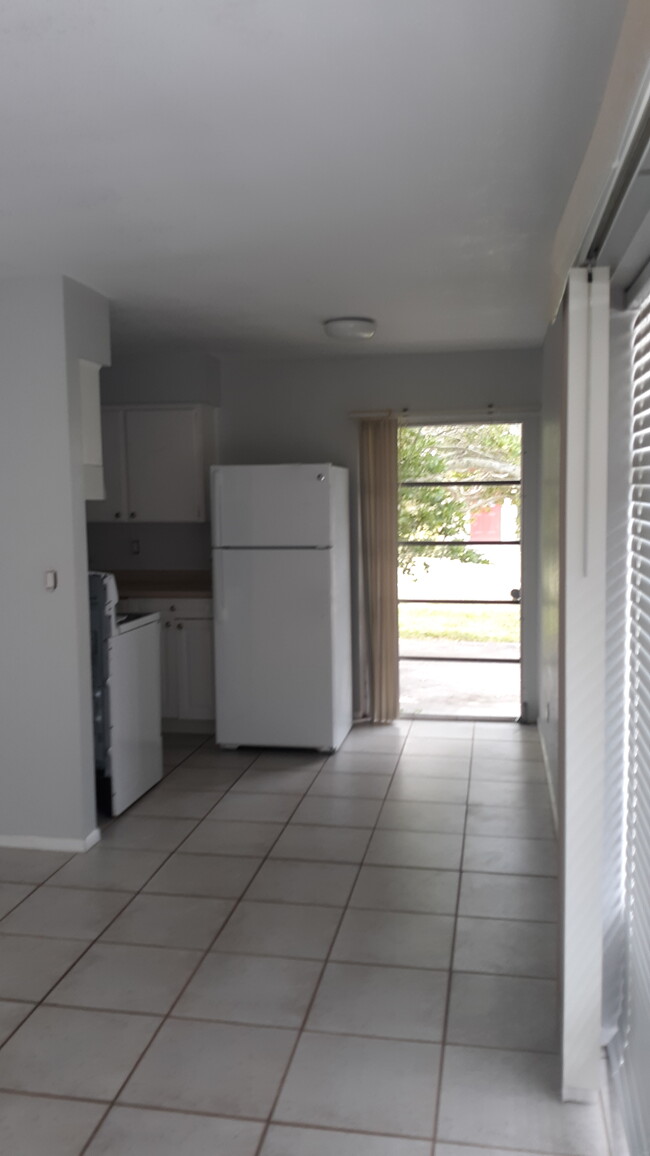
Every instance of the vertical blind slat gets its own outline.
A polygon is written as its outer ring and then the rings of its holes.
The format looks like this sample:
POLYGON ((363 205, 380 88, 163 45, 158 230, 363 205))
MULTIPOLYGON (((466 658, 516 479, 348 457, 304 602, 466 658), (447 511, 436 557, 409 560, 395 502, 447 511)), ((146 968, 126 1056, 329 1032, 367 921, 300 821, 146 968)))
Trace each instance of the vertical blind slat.
POLYGON ((648 298, 637 315, 632 332, 632 384, 631 501, 628 542, 629 566, 629 651, 630 667, 628 675, 629 747, 626 824, 627 828, 626 915, 627 959, 622 1018, 624 1072, 636 1128, 641 1129, 650 1144, 650 1106, 647 1096, 639 1094, 646 1082, 647 1058, 650 1054, 650 749, 648 735, 650 708, 650 641, 645 603, 650 560, 650 524, 645 516, 646 503, 637 499, 647 493, 650 475, 650 304, 648 298))

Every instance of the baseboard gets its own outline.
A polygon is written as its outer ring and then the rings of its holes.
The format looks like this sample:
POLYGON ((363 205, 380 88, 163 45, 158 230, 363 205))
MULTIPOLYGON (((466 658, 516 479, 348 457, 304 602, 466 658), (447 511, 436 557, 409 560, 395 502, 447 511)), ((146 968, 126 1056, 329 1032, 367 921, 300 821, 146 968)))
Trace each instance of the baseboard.
POLYGON ((563 1102, 571 1103, 590 1104, 594 1104, 598 1102, 599 1096, 599 1091, 573 1087, 568 1085, 563 1085, 561 1096, 563 1102))
POLYGON ((557 802, 553 779, 550 769, 550 762, 543 732, 538 724, 537 728, 538 736, 542 752, 545 776, 549 793, 552 815, 556 838, 559 838, 559 823, 557 802))
POLYGON ((100 841, 101 835, 99 828, 95 828, 89 835, 82 839, 58 838, 52 838, 41 836, 0 836, 0 848, 11 848, 31 850, 70 852, 83 852, 87 851, 100 841))
MULTIPOLYGON (((622 1058, 623 1054, 619 1038, 610 1042, 608 1057, 603 1060, 603 1079, 601 1093, 601 1099, 611 1156, 631 1156, 631 1148, 625 1132, 624 1115, 626 1092, 622 1067, 622 1058)), ((635 1151, 640 1152, 647 1146, 640 1133, 634 1137, 635 1151)))

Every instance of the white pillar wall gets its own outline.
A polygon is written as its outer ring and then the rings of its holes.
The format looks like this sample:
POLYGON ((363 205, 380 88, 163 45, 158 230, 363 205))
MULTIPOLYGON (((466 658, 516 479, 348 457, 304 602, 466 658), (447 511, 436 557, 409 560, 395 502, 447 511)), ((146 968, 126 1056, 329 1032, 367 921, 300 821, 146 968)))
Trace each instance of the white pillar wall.
POLYGON ((0 283, 0 846, 82 850, 97 840, 95 805, 86 536, 81 435, 80 359, 106 365, 110 359, 108 301, 66 278, 51 278, 0 283), (55 591, 45 589, 45 571, 56 570, 58 581, 55 591))
POLYGON ((561 486, 560 607, 560 802, 562 926, 561 967, 562 1020, 561 1038, 563 1099, 586 1100, 596 1095, 601 1081, 600 1056, 602 1012, 603 892, 603 791, 605 735, 605 651, 608 409, 609 399, 609 270, 598 268, 591 274, 581 268, 570 271, 567 304, 566 383, 563 402, 563 465, 561 486))

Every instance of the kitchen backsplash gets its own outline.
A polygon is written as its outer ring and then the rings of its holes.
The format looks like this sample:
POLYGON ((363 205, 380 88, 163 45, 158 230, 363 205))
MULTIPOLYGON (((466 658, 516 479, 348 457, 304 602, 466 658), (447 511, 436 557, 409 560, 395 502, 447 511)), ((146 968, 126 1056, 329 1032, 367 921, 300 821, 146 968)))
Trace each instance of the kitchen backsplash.
POLYGON ((190 571, 211 569, 211 544, 209 523, 199 524, 174 524, 152 523, 128 525, 116 525, 90 522, 87 526, 89 568, 100 570, 181 570, 190 571))

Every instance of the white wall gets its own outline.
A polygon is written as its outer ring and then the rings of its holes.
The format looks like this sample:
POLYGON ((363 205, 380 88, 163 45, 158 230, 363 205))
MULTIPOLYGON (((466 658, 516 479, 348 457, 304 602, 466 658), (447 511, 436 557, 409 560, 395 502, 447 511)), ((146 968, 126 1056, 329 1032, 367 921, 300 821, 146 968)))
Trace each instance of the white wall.
POLYGON ((566 332, 564 306, 547 335, 543 350, 541 436, 540 563, 540 629, 539 726, 556 814, 557 810, 559 767, 559 678, 560 644, 560 499, 562 453, 562 413, 566 379, 566 332))
MULTIPOLYGON (((294 461, 331 461, 350 469, 353 558, 358 544, 358 480, 357 425, 350 412, 390 409, 424 420, 455 416, 481 420, 493 413, 514 420, 526 413, 535 414, 539 407, 541 383, 541 353, 537 349, 399 356, 365 356, 280 360, 224 358, 222 362, 219 429, 220 459, 224 464, 294 461)), ((536 437, 537 423, 533 419, 528 442, 528 481, 524 495, 530 506, 531 533, 526 545, 529 556, 536 557, 537 455, 536 437)), ((525 620, 529 646, 535 648, 537 631, 536 594, 525 620)), ((533 649, 531 674, 525 685, 533 718, 536 712, 536 654, 533 649)), ((353 574, 354 616, 358 623, 357 572, 353 574)), ((527 561, 531 589, 535 584, 536 563, 527 561)), ((359 656, 355 653, 355 675, 358 688, 359 656)))
POLYGON ((567 292, 567 386, 564 402, 563 475, 561 493, 560 712, 560 803, 563 958, 562 981, 562 1077, 564 1098, 579 1099, 594 1095, 599 1088, 602 992, 603 784, 604 777, 605 655, 607 526, 607 463, 609 403, 609 270, 572 269, 567 292))
POLYGON ((85 525, 80 426, 80 396, 77 357, 100 363, 109 359, 108 303, 98 295, 63 278, 5 283, 0 287, 0 540, 3 546, 0 558, 0 760, 0 844, 80 847, 96 828, 85 525), (44 570, 52 568, 58 572, 58 588, 52 593, 44 589, 44 570))
POLYGON ((562 1039, 562 1097, 581 1100, 594 1095, 599 1086, 602 984, 602 865, 606 628, 607 517, 607 468, 609 401, 609 283, 607 270, 572 270, 564 305, 545 342, 543 375, 541 537, 542 594, 540 676, 541 704, 540 730, 558 821, 560 846, 562 1039))

